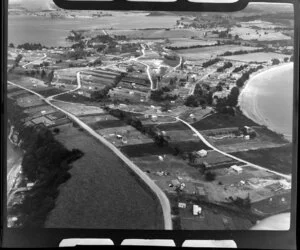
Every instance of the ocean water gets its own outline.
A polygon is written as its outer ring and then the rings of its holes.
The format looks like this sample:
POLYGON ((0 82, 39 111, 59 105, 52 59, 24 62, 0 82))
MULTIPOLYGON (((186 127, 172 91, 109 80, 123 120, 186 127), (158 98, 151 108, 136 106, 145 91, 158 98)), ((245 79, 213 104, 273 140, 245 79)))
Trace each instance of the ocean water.
MULTIPOLYGON (((294 103, 293 98, 293 63, 290 63, 272 68, 256 75, 250 79, 240 96, 240 106, 243 112, 250 118, 260 124, 265 125, 270 129, 284 135, 287 139, 292 140, 293 114, 293 107, 294 103)), ((295 105, 297 105, 297 101, 295 101, 295 105)))
POLYGON ((130 29, 161 28, 172 28, 176 23, 178 16, 147 16, 147 13, 136 13, 132 14, 118 13, 114 13, 113 16, 104 16, 100 18, 79 18, 53 19, 49 17, 17 15, 8 16, 8 43, 20 44, 28 42, 35 43, 40 43, 46 46, 66 46, 69 44, 65 39, 71 30, 86 29, 110 29, 110 28, 123 30, 130 29))

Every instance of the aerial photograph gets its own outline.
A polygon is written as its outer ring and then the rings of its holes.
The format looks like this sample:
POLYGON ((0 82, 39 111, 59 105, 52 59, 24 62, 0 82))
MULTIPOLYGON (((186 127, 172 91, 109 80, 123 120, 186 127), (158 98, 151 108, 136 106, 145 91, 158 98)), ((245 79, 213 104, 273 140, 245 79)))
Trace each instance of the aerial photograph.
POLYGON ((253 230, 267 221, 273 221, 275 230, 288 230, 290 224, 293 153, 293 108, 295 104, 293 87, 294 35, 294 12, 292 3, 249 3, 245 9, 234 12, 146 11, 67 10, 59 8, 50 0, 9 0, 8 13, 7 70, 7 184, 6 195, 7 227, 14 228, 120 229, 171 230, 253 230))

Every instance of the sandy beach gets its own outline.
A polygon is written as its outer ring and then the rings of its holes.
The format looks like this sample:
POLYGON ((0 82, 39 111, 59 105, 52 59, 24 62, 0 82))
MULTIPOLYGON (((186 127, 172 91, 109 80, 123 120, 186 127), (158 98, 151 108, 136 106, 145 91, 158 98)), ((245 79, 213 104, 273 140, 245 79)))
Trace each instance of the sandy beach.
POLYGON ((249 118, 253 120, 257 123, 263 125, 276 132, 284 135, 286 139, 291 140, 292 138, 292 120, 293 116, 292 112, 293 108, 293 63, 288 63, 279 65, 257 73, 253 75, 245 85, 239 96, 239 105, 243 113, 249 118))

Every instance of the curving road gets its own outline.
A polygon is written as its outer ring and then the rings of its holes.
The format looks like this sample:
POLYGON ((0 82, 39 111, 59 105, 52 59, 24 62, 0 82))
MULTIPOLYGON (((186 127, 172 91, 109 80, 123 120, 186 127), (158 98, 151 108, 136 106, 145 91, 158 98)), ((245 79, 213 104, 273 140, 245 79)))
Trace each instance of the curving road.
POLYGON ((58 96, 73 92, 74 92, 80 89, 81 87, 81 79, 80 72, 78 72, 76 73, 77 81, 77 87, 74 89, 61 93, 50 96, 46 98, 48 101, 52 101, 53 99, 54 98, 58 96))
MULTIPOLYGON (((154 181, 137 166, 131 161, 117 148, 111 143, 105 139, 97 133, 90 127, 74 115, 55 105, 51 103, 52 98, 56 95, 46 98, 36 92, 24 87, 14 83, 8 80, 8 83, 18 87, 27 91, 37 96, 51 106, 67 115, 72 121, 76 122, 79 126, 87 131, 91 135, 102 143, 110 149, 130 167, 135 173, 137 175, 148 185, 151 190, 155 193, 159 200, 163 211, 164 224, 165 230, 172 230, 171 208, 169 200, 164 192, 156 185, 154 181)), ((77 75, 78 82, 78 86, 74 91, 78 89, 80 85, 81 87, 80 80, 80 72, 78 72, 77 75)))
POLYGON ((280 173, 276 171, 270 170, 266 168, 260 166, 249 162, 239 158, 227 153, 222 151, 210 144, 200 132, 187 122, 178 117, 175 118, 179 121, 180 121, 190 128, 199 138, 202 142, 204 142, 207 146, 220 153, 223 154, 223 155, 231 158, 244 163, 250 166, 254 167, 258 169, 264 170, 275 174, 285 178, 291 180, 291 175, 288 175, 280 173))
MULTIPOLYGON (((215 70, 211 70, 213 71, 210 71, 198 80, 198 82, 203 80, 204 79, 209 75, 215 72, 215 70)), ((189 93, 189 95, 193 95, 195 90, 196 84, 198 83, 195 83, 191 89, 189 93)))
POLYGON ((37 61, 42 60, 48 57, 47 56, 44 52, 44 56, 36 60, 30 62, 22 66, 25 70, 26 68, 26 66, 31 64, 37 61))
POLYGON ((142 50, 142 55, 138 57, 130 59, 129 61, 134 61, 139 63, 145 66, 146 66, 146 72, 148 77, 151 84, 150 86, 151 90, 155 90, 157 88, 154 88, 154 84, 150 73, 150 66, 147 64, 143 62, 138 61, 138 59, 139 59, 145 56, 145 48, 143 44, 141 44, 142 49, 141 52, 142 50))

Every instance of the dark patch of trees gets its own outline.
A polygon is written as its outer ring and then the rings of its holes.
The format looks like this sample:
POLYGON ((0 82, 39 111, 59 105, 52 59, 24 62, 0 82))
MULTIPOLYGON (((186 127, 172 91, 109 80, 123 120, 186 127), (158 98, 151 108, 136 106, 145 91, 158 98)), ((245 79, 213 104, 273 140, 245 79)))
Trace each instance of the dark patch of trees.
POLYGON ((238 87, 243 87, 243 86, 246 80, 247 81, 249 78, 250 74, 259 70, 263 68, 263 66, 261 65, 258 66, 254 68, 251 68, 246 72, 242 74, 242 75, 238 80, 237 78, 236 85, 238 87))
POLYGON ((236 197, 236 199, 233 199, 231 196, 230 199, 232 201, 232 205, 233 204, 240 208, 245 209, 250 209, 251 207, 251 200, 249 194, 246 198, 236 197))
POLYGON ((205 98, 195 95, 191 95, 189 96, 185 99, 185 103, 183 103, 187 106, 192 107, 199 107, 200 105, 203 106, 201 105, 206 105, 207 102, 205 98))
POLYGON ((235 55, 246 54, 250 53, 261 52, 265 50, 263 49, 258 49, 249 51, 245 50, 231 51, 227 51, 220 55, 223 56, 228 56, 235 55))
POLYGON ((178 97, 178 95, 174 95, 165 93, 163 89, 160 89, 152 91, 151 92, 150 98, 155 101, 159 102, 164 101, 169 101, 176 100, 178 97))
POLYGON ((213 172, 209 171, 207 171, 204 176, 206 181, 209 181, 210 182, 215 180, 216 176, 217 175, 213 172))
POLYGON ((220 61, 220 59, 218 58, 213 58, 215 59, 211 59, 207 61, 202 64, 202 67, 206 68, 220 61))
POLYGON ((217 42, 216 44, 202 45, 199 44, 199 45, 182 46, 168 46, 165 48, 169 49, 177 51, 175 50, 191 49, 196 48, 211 47, 220 45, 217 42))
POLYGON ((239 72, 244 69, 248 67, 248 65, 246 64, 242 65, 241 65, 235 68, 232 72, 235 73, 239 72))
POLYGON ((71 30, 72 35, 69 35, 66 39, 73 42, 77 42, 84 38, 81 32, 72 30, 72 32, 71 30))
POLYGON ((272 65, 278 65, 280 62, 280 60, 276 58, 274 58, 270 61, 272 61, 272 65))
POLYGON ((33 50, 42 50, 42 49, 47 47, 43 46, 39 43, 30 43, 26 42, 28 43, 21 44, 17 46, 18 49, 33 50))
POLYGON ((19 133, 19 140, 22 140, 21 147, 25 151, 22 163, 23 176, 30 182, 34 182, 35 184, 32 189, 26 192, 22 203, 14 205, 10 213, 21 213, 21 223, 23 227, 43 227, 48 213, 55 207, 55 199, 58 194, 58 186, 68 180, 71 176, 68 171, 71 167, 71 163, 81 157, 83 154, 80 150, 76 149, 71 150, 66 149, 60 142, 56 141, 51 131, 44 126, 33 126, 25 127, 20 122, 20 118, 25 116, 22 109, 12 103, 10 103, 9 109, 8 116, 9 121, 15 126, 19 133))
POLYGON ((106 86, 100 90, 92 92, 91 97, 93 99, 96 101, 99 101, 106 98, 109 92, 112 87, 110 86, 106 86))
POLYGON ((230 62, 225 62, 224 65, 218 68, 217 67, 217 72, 222 72, 226 69, 232 67, 233 64, 230 62))
POLYGON ((87 55, 87 53, 83 50, 79 48, 73 51, 69 51, 67 54, 67 59, 73 59, 77 60, 80 59, 84 59, 87 55))

